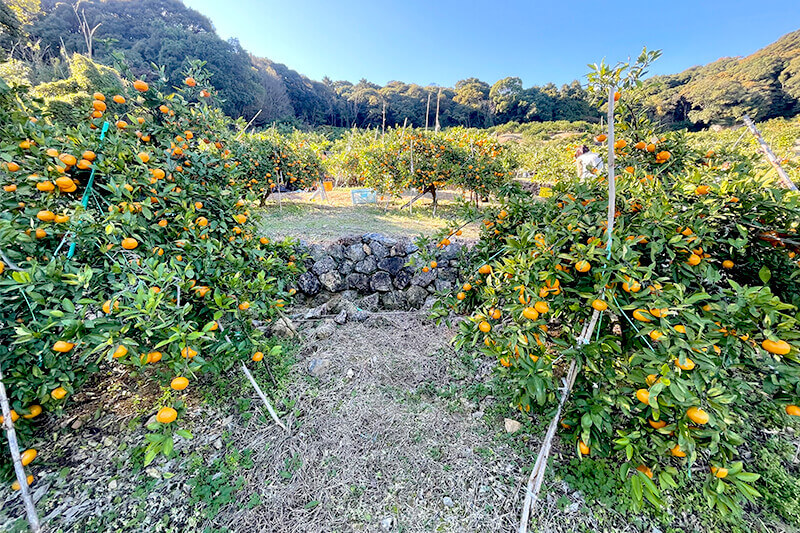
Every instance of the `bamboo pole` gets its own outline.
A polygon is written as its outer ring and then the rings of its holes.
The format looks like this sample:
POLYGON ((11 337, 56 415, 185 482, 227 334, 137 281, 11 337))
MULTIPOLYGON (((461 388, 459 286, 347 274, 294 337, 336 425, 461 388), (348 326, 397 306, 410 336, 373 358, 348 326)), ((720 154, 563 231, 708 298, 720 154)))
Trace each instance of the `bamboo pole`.
POLYGON ((11 411, 5 386, 3 380, 2 370, 0 370, 0 405, 3 415, 3 427, 6 432, 16 477, 19 484, 23 502, 29 524, 34 533, 41 531, 39 520, 27 481, 27 477, 22 463, 16 434, 11 416, 11 411))
POLYGON ((265 405, 271 417, 275 423, 285 431, 289 431, 287 427, 281 422, 272 406, 250 372, 244 362, 242 364, 242 370, 250 382, 265 405))
POLYGON ((775 168, 779 175, 779 182, 786 188, 797 191, 797 187, 780 164, 780 161, 763 138, 752 120, 748 115, 744 115, 743 118, 744 123, 755 137, 765 157, 771 165, 775 168))
MULTIPOLYGON (((576 360, 573 359, 563 383, 562 394, 554 416, 549 425, 535 463, 528 480, 527 487, 518 533, 527 533, 528 523, 530 519, 530 514, 537 501, 546 470, 547 462, 561 413, 579 372, 576 360)), ((609 255, 611 250, 615 213, 614 120, 614 98, 615 88, 610 86, 608 101, 608 178, 609 196, 608 203, 607 248, 609 255)), ((588 343, 598 323, 600 312, 595 309, 588 324, 585 324, 579 336, 576 340, 576 346, 580 347, 588 343)))

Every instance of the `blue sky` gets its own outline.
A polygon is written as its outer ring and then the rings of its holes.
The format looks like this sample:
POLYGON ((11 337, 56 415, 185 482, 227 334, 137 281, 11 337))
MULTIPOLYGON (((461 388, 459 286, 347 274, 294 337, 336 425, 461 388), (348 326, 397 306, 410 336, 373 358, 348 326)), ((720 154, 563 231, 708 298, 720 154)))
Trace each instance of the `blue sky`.
POLYGON ((663 50, 663 55, 650 71, 655 74, 672 73, 726 56, 749 55, 788 32, 800 29, 800 0, 719 0, 619 1, 554 0, 434 1, 416 0, 390 1, 346 0, 184 0, 185 4, 210 18, 222 38, 236 37, 250 53, 272 59, 319 81, 323 76, 357 82, 361 77, 382 85, 391 80, 452 86, 459 79, 476 76, 490 83, 507 76, 520 76, 525 87, 553 81, 559 85, 585 75, 587 63, 622 60, 638 54, 643 46, 663 50))

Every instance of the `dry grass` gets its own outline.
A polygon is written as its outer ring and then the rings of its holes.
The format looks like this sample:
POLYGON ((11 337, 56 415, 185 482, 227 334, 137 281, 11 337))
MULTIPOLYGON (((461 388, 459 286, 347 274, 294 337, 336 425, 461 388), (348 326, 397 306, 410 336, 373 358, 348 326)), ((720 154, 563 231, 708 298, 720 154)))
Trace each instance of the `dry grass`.
MULTIPOLYGON (((406 195, 404 201, 396 201, 387 209, 382 205, 351 205, 351 188, 336 188, 330 194, 329 201, 310 200, 311 193, 300 192, 281 195, 280 203, 277 195, 272 195, 268 201, 262 217, 262 233, 271 238, 295 237, 310 242, 325 242, 337 239, 343 235, 375 232, 395 237, 404 236, 429 235, 446 226, 449 221, 455 219, 455 192, 445 191, 440 193, 438 208, 434 217, 431 198, 427 196, 417 201, 410 212, 399 207, 412 196, 406 195)), ((475 239, 478 235, 478 229, 475 224, 464 229, 464 238, 475 239)))
POLYGON ((408 532, 511 531, 517 519, 523 460, 493 436, 502 426, 489 427, 475 406, 464 400, 455 407, 429 391, 455 382, 466 387, 475 377, 466 373, 448 344, 453 332, 447 328, 434 326, 412 313, 373 317, 367 324, 348 324, 338 328, 333 338, 304 346, 288 396, 296 400, 290 435, 255 421, 231 436, 239 446, 254 448, 253 459, 259 467, 250 471, 239 501, 244 502, 257 492, 263 504, 251 510, 242 510, 217 517, 212 526, 228 526, 242 532, 381 531, 383 524, 392 523, 390 530, 408 532), (329 359, 330 367, 319 379, 307 376, 305 368, 311 357, 329 359), (288 480, 285 473, 291 464, 297 466, 288 480), (444 498, 452 499, 453 507, 446 506, 444 498))

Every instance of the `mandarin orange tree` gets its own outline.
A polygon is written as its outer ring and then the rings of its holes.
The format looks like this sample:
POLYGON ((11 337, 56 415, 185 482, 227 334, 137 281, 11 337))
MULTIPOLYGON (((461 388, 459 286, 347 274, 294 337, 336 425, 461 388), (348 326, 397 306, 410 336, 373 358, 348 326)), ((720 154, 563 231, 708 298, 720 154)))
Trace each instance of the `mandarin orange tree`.
POLYGON ((495 139, 483 133, 459 128, 441 132, 429 132, 419 129, 390 129, 385 135, 362 147, 358 157, 349 156, 346 161, 357 161, 360 168, 359 181, 383 194, 398 196, 410 188, 420 194, 429 193, 436 199, 437 190, 446 186, 456 187, 474 192, 476 196, 485 197, 509 180, 514 163, 513 155, 495 139))
POLYGON ((674 490, 700 477, 707 502, 724 513, 740 511, 742 502, 758 498, 757 475, 746 471, 740 452, 747 430, 763 423, 751 405, 759 402, 776 416, 800 415, 800 329, 788 286, 798 275, 797 256, 800 197, 750 173, 747 158, 732 154, 726 164, 708 164, 707 154, 690 149, 680 133, 663 133, 643 118, 630 119, 639 75, 652 57, 644 56, 635 65, 614 70, 602 66, 592 79, 602 95, 612 86, 620 87, 617 150, 623 170, 616 180, 617 199, 613 236, 607 235, 607 174, 580 183, 566 176, 555 185, 553 198, 534 200, 520 191, 508 193, 502 206, 487 217, 483 235, 464 265, 466 285, 439 300, 434 313, 444 316, 453 310, 470 316, 460 324, 457 346, 474 346, 500 362, 499 370, 513 389, 513 404, 523 412, 551 407, 558 400, 560 381, 571 361, 577 361, 580 369, 562 424, 562 438, 573 445, 576 454, 618 458, 619 473, 638 508, 646 501, 660 507, 674 490), (576 342, 595 310, 601 312, 597 330, 584 346, 576 342), (770 283, 777 272, 782 283, 770 283))
POLYGON ((164 385, 167 392, 159 402, 156 421, 149 425, 147 463, 160 452, 171 455, 174 435, 192 436, 176 423, 184 408, 183 398, 199 374, 226 370, 236 362, 252 358, 265 344, 264 334, 252 324, 278 319, 301 263, 291 242, 271 243, 256 235, 249 207, 258 196, 246 186, 241 164, 229 147, 238 145, 229 120, 212 103, 214 96, 200 64, 190 65, 183 87, 169 89, 163 79, 132 82, 119 94, 95 93, 82 123, 70 127, 47 115, 22 87, 11 88, 0 80, 0 179, 3 187, 0 217, 0 323, 0 362, 20 430, 26 434, 41 412, 59 411, 92 372, 106 364, 122 364, 164 385))

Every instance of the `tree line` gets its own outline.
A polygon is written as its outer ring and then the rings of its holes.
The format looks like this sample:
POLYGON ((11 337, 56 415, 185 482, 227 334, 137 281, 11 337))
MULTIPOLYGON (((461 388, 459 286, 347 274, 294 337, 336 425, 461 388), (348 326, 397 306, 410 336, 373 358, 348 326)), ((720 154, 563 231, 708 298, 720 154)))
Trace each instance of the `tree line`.
MULTIPOLYGON (((122 57, 135 76, 143 77, 160 65, 173 83, 178 84, 181 71, 192 58, 204 61, 227 114, 253 121, 256 126, 282 121, 309 126, 370 127, 401 124, 439 126, 488 127, 512 122, 597 121, 601 117, 582 84, 577 80, 559 87, 552 83, 525 88, 520 77, 506 77, 491 84, 475 77, 458 81, 454 87, 424 86, 394 80, 382 86, 363 79, 356 83, 328 79, 313 80, 280 63, 249 54, 236 39, 221 40, 209 19, 178 0, 87 0, 64 2, 57 0, 8 0, 0 10, 0 45, 11 59, 56 64, 73 53, 89 54, 100 63, 113 64, 122 57)), ((797 114, 800 108, 800 31, 790 34, 746 59, 728 58, 678 74, 651 78, 645 85, 647 109, 653 119, 676 126, 695 127, 738 120, 745 111, 761 119, 797 114)), ((43 76, 31 83, 51 82, 59 69, 32 69, 43 76)))

